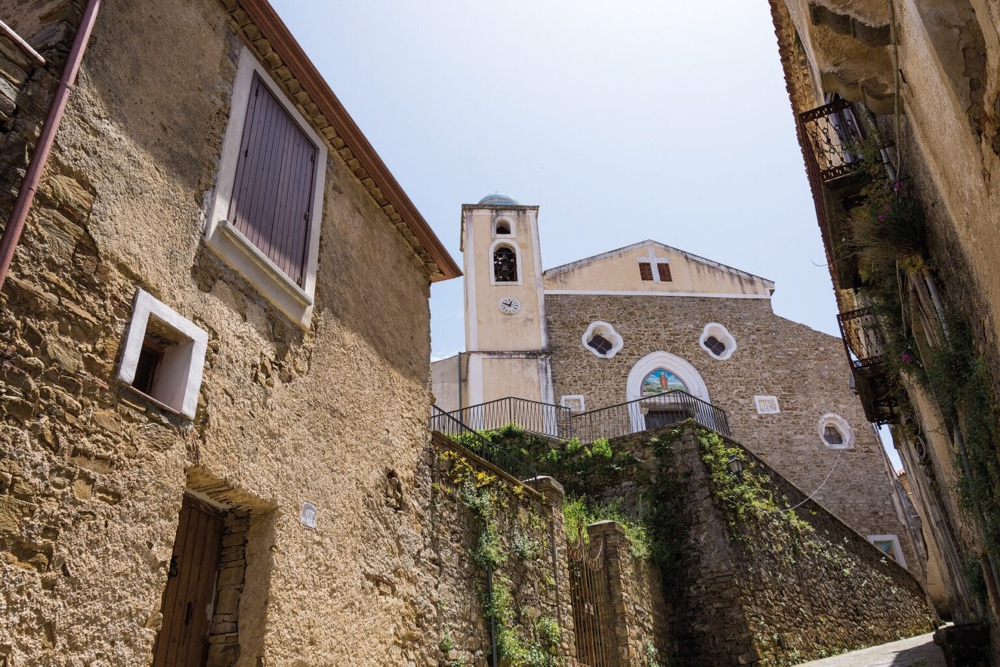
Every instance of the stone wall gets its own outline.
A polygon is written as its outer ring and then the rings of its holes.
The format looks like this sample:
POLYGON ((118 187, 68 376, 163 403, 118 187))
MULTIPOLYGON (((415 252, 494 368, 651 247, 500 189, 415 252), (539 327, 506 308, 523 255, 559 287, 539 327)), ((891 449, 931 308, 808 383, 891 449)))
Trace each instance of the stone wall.
POLYGON ((431 644, 438 649, 437 660, 428 665, 486 667, 491 648, 490 619, 484 614, 489 575, 477 552, 483 549, 484 518, 476 512, 470 493, 489 493, 498 542, 493 545, 501 561, 492 572, 493 583, 510 591, 508 623, 498 621, 498 634, 508 630, 516 634, 523 647, 546 647, 539 623, 551 622, 560 629, 559 644, 551 649, 551 656, 573 666, 576 657, 570 601, 567 548, 562 516, 563 488, 548 476, 534 479, 526 486, 447 439, 435 435, 432 468, 433 488, 426 535, 428 558, 437 566, 437 576, 428 599, 436 606, 438 638, 431 644))
MULTIPOLYGON (((422 455, 428 443, 429 274, 340 153, 329 152, 315 310, 310 330, 302 331, 278 312, 247 282, 202 246, 204 215, 215 181, 238 56, 245 34, 214 1, 142 3, 106 0, 0 302, 0 591, 0 651, 11 665, 140 665, 148 662, 160 624, 162 599, 184 490, 201 490, 213 501, 250 514, 244 547, 246 570, 238 603, 217 609, 215 636, 230 644, 229 623, 238 623, 238 647, 212 664, 427 664, 434 643, 436 610, 426 600, 438 567, 422 555, 424 515, 432 489, 422 455), (188 421, 116 382, 123 337, 140 287, 209 333, 209 346, 196 419, 188 421), (305 500, 318 508, 315 530, 298 521, 305 500)), ((14 110, 2 106, 3 164, 14 166, 0 174, 0 220, 6 218, 44 107, 66 43, 42 51, 51 60, 46 70, 32 70, 0 39, 0 55, 27 74, 14 110)), ((228 575, 220 600, 233 598, 235 575, 228 575)))
POLYGON ((751 463, 744 475, 761 475, 764 487, 782 509, 796 507, 794 514, 748 514, 739 522, 734 520, 734 496, 720 492, 706 463, 699 439, 708 433, 689 425, 676 431, 637 435, 614 443, 650 458, 649 438, 660 438, 669 445, 660 455, 660 475, 668 475, 678 485, 664 501, 671 502, 688 536, 672 571, 674 614, 669 620, 675 643, 675 658, 683 664, 726 665, 751 664, 790 665, 848 649, 870 646, 932 630, 932 618, 922 587, 908 571, 885 557, 876 547, 762 462, 733 441, 725 442, 751 463))
POLYGON ((627 378, 635 363, 651 352, 663 350, 682 358, 694 366, 707 385, 710 402, 726 411, 733 435, 799 487, 810 491, 819 488, 832 469, 830 479, 814 498, 864 535, 898 534, 908 564, 919 567, 905 530, 893 507, 884 454, 855 394, 849 388, 850 372, 842 341, 773 314, 769 300, 650 296, 547 295, 546 304, 552 352, 552 371, 557 403, 560 395, 583 394, 588 410, 627 401, 627 378), (599 358, 583 347, 580 339, 590 322, 599 320, 612 324, 624 340, 624 347, 611 359, 599 358), (849 422, 858 440, 855 449, 835 450, 827 448, 819 436, 818 422, 825 413, 837 413, 849 422), (698 343, 704 327, 712 321, 724 325, 736 340, 737 349, 727 361, 711 357, 698 343), (754 396, 777 396, 780 414, 757 414, 754 396))

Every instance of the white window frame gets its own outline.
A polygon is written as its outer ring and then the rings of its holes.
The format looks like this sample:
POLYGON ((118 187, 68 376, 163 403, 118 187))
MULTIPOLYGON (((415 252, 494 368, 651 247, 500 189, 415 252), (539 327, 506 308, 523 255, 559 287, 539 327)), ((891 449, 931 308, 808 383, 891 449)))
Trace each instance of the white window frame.
POLYGON ((900 565, 905 568, 906 564, 900 542, 897 535, 893 534, 886 534, 882 535, 868 535, 867 538, 877 550, 878 548, 875 544, 876 541, 887 541, 892 543, 892 548, 895 557, 895 561, 900 565))
POLYGON ((154 318, 177 334, 180 341, 165 352, 155 382, 154 390, 155 396, 136 391, 191 420, 195 418, 201 384, 208 339, 208 333, 140 288, 136 295, 131 320, 127 331, 117 378, 125 384, 131 386, 135 379, 138 363, 150 318, 154 318))
POLYGON ((720 361, 724 361, 729 359, 737 349, 737 343, 735 339, 725 326, 715 322, 706 324, 699 339, 699 344, 708 354, 713 359, 720 361), (717 355, 706 345, 706 339, 713 336, 718 340, 727 346, 722 355, 717 355))
POLYGON ((304 330, 310 325, 314 302, 328 149, 323 140, 289 100, 255 56, 244 45, 240 55, 237 75, 232 94, 230 116, 224 139, 214 195, 204 231, 204 243, 227 264, 250 282, 276 307, 304 330), (227 219, 233 192, 253 81, 255 72, 317 148, 313 197, 309 222, 309 236, 303 286, 299 286, 227 219))
POLYGON ((562 407, 566 407, 575 412, 586 412, 585 395, 563 395, 560 400, 560 404, 562 407), (579 401, 579 409, 577 410, 566 404, 571 401, 579 401))
POLYGON ((516 238, 516 228, 513 221, 505 217, 499 217, 493 221, 492 230, 492 238, 497 239, 511 239, 516 238), (500 223, 506 223, 510 229, 510 233, 506 234, 500 233, 497 232, 497 228, 500 223))
POLYGON ((504 286, 523 285, 523 275, 524 269, 519 245, 508 237, 504 236, 491 244, 488 253, 490 285, 504 286), (494 259, 494 253, 500 246, 506 246, 514 250, 517 270, 515 281, 497 281, 496 277, 494 259))
POLYGON ((582 346, 595 356, 601 359, 611 359, 623 348, 624 344, 623 339, 617 332, 611 324, 603 321, 594 321, 587 328, 581 339, 582 346), (594 335, 599 333, 612 344, 612 348, 608 353, 603 355, 589 345, 589 341, 594 335))
POLYGON ((853 430, 847 421, 842 417, 834 413, 826 413, 820 419, 818 425, 818 433, 821 441, 824 446, 830 449, 839 450, 851 450, 855 448, 856 442, 856 436, 853 430), (827 426, 834 426, 841 434, 844 441, 841 445, 833 445, 827 442, 825 438, 825 430, 827 426))

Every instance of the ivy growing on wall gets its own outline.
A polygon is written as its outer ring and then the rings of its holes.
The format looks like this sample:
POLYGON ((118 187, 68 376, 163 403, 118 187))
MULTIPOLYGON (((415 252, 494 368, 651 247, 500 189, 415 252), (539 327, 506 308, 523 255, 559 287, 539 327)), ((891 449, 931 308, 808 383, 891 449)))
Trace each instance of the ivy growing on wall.
MULTIPOLYGON (((514 594, 514 583, 506 570, 517 564, 543 564, 547 546, 546 541, 532 536, 544 533, 547 523, 538 513, 529 508, 528 492, 523 486, 476 468, 463 456, 456 452, 445 450, 438 455, 446 468, 451 491, 473 519, 477 529, 474 546, 470 552, 471 559, 491 578, 491 586, 484 584, 480 595, 484 618, 493 622, 498 661, 505 667, 555 667, 563 663, 559 656, 560 630, 555 620, 543 615, 526 624, 527 614, 514 594)), ((446 646, 452 647, 450 634, 446 646)))

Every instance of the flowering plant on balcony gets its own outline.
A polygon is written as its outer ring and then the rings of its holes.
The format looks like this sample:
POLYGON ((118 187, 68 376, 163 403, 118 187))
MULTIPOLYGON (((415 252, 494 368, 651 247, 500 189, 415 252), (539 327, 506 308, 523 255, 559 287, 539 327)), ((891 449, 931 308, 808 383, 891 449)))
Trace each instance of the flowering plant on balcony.
POLYGON ((859 148, 863 156, 865 183, 861 191, 861 204, 850 211, 852 242, 859 258, 862 277, 867 280, 872 274, 890 267, 910 271, 926 269, 926 264, 924 260, 926 243, 924 214, 908 183, 890 178, 881 154, 877 147, 870 145, 859 148))

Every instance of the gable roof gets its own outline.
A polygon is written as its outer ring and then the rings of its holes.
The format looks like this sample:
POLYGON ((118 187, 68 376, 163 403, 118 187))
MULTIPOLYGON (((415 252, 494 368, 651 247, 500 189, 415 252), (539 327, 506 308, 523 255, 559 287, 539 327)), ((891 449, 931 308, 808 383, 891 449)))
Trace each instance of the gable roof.
POLYGON ((684 251, 653 240, 646 240, 637 243, 589 257, 543 271, 543 276, 553 276, 568 272, 600 261, 622 255, 643 247, 652 246, 681 255, 694 262, 702 264, 743 278, 763 282, 769 289, 774 290, 774 282, 770 280, 684 251))
POLYGON ((426 267, 432 282, 461 276, 462 272, 332 90, 267 0, 219 0, 264 67, 295 103, 300 112, 343 160, 387 217, 387 221, 403 236, 426 267))

